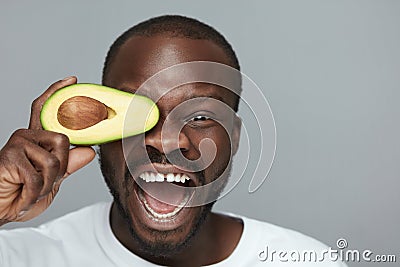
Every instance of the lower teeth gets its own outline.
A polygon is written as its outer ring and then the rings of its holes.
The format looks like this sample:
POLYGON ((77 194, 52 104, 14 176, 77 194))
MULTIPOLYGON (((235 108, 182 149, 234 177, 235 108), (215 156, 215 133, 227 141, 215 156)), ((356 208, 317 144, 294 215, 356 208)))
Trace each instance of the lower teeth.
POLYGON ((142 190, 139 190, 139 196, 145 207, 155 218, 160 219, 165 219, 170 218, 177 214, 180 210, 181 211, 184 206, 187 202, 189 198, 189 197, 187 194, 184 198, 181 203, 177 206, 175 208, 172 212, 163 214, 158 213, 151 208, 147 202, 147 201, 143 195, 143 194, 142 190))

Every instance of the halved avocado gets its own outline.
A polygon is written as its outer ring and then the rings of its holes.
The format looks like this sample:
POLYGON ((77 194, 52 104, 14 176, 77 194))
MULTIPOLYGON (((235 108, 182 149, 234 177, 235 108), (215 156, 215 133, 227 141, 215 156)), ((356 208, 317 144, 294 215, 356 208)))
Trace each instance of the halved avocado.
MULTIPOLYGON (((81 83, 68 86, 59 90, 47 99, 42 108, 40 118, 42 126, 46 130, 62 133, 68 136, 71 144, 80 145, 93 145, 105 143, 121 139, 121 138, 135 135, 143 133, 155 126, 159 118, 159 111, 155 103, 150 99, 146 97, 95 84, 87 84, 81 83), (69 100, 78 99, 87 99, 95 105, 104 107, 105 112, 105 116, 97 121, 92 125, 81 129, 77 129, 68 125, 60 119, 60 110, 65 113, 67 109, 61 109, 69 100), (126 116, 129 116, 129 123, 125 123, 126 116)), ((83 113, 87 114, 88 109, 84 112, 79 111, 79 106, 76 110, 72 109, 66 115, 72 117, 77 116, 78 120, 84 120, 83 113)), ((92 115, 97 116, 98 108, 94 107, 93 109, 89 109, 89 115, 92 115)))

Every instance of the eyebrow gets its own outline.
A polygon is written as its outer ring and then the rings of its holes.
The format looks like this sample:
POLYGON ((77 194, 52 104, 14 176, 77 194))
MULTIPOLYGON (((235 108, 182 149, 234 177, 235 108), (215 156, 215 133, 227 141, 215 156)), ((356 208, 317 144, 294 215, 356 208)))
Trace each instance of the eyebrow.
MULTIPOLYGON (((198 101, 202 102, 207 100, 207 98, 212 98, 218 100, 222 102, 225 102, 223 97, 219 95, 215 95, 205 92, 203 93, 189 94, 185 94, 185 96, 184 100, 186 100, 198 98, 205 98, 198 101)), ((122 86, 118 87, 118 89, 127 92, 136 93, 136 90, 140 88, 141 85, 133 85, 135 86, 123 84, 122 86)), ((208 86, 217 86, 213 84, 206 84, 200 83, 193 86, 201 86, 199 87, 208 86)), ((151 92, 152 91, 148 92, 151 93, 151 92)))
MULTIPOLYGON (((203 100, 199 100, 201 101, 205 101, 206 99, 207 98, 211 98, 224 102, 224 98, 222 96, 208 92, 207 93, 207 88, 214 87, 219 87, 218 85, 206 83, 193 83, 192 86, 200 88, 204 88, 203 92, 189 93, 189 92, 184 95, 185 99, 204 98, 206 98, 203 100)), ((221 89, 223 88, 218 88, 221 89)))
POLYGON ((210 98, 218 100, 222 102, 223 102, 223 98, 220 96, 205 94, 198 94, 194 95, 191 95, 185 98, 185 100, 193 99, 198 98, 202 98, 204 99, 200 99, 197 101, 202 102, 207 101, 208 98, 210 98))

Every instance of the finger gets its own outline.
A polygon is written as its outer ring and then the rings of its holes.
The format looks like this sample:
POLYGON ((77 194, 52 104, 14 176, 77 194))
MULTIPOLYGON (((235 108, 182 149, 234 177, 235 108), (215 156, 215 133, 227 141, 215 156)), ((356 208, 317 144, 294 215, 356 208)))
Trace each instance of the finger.
POLYGON ((36 170, 31 164, 28 159, 24 158, 20 163, 19 171, 22 178, 22 185, 20 194, 17 200, 16 210, 19 212, 22 211, 26 211, 36 202, 43 187, 44 183, 44 179, 36 170))
POLYGON ((68 163, 67 170, 65 173, 64 178, 75 172, 89 163, 93 160, 96 154, 93 148, 89 147, 76 147, 72 149, 71 149, 69 153, 68 163))
POLYGON ((36 202, 27 210, 23 210, 23 211, 18 213, 16 218, 15 221, 27 221, 32 219, 38 216, 39 215, 49 207, 58 192, 61 182, 61 178, 55 185, 53 189, 50 193, 43 197, 38 198, 36 202))
POLYGON ((54 83, 41 95, 36 99, 33 101, 31 109, 31 115, 29 125, 29 129, 42 129, 42 127, 40 121, 40 114, 42 107, 44 103, 53 93, 62 88, 69 85, 77 83, 77 78, 74 76, 70 76, 54 83))
POLYGON ((44 133, 36 140, 40 146, 53 155, 58 159, 59 165, 57 176, 57 178, 61 178, 66 171, 68 163, 69 149, 70 146, 69 139, 66 135, 52 132, 48 131, 43 131, 44 133))
MULTIPOLYGON (((56 175, 59 179, 63 176, 66 170, 68 162, 69 147, 70 145, 69 140, 67 136, 62 134, 49 131, 41 130, 26 130, 22 129, 17 132, 18 137, 24 138, 24 143, 30 143, 39 146, 53 155, 58 159, 59 163, 58 172, 56 175)), ((32 153, 32 157, 34 157, 34 153, 32 153)), ((51 157, 49 156, 49 157, 51 161, 51 157)))
POLYGON ((55 195, 58 191, 62 182, 70 175, 83 167, 89 163, 94 159, 96 153, 95 152, 91 147, 76 147, 70 150, 70 151, 67 170, 62 178, 58 180, 54 183, 53 190, 49 196, 48 196, 50 199, 55 196, 55 195))
POLYGON ((40 174, 43 179, 43 185, 41 190, 39 193, 38 198, 47 195, 53 189, 53 185, 57 178, 62 178, 59 176, 60 170, 60 162, 58 158, 54 155, 41 147, 36 145, 32 143, 28 143, 24 146, 26 155, 28 159, 32 164, 36 171, 40 174))

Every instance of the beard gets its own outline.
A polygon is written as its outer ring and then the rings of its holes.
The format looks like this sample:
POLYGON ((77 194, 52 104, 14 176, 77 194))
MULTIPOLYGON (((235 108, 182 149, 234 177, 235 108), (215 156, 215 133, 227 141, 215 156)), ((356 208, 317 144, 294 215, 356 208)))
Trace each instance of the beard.
MULTIPOLYGON (((216 202, 216 200, 199 207, 200 210, 197 214, 193 226, 190 231, 182 241, 173 243, 165 241, 168 236, 179 234, 180 228, 166 231, 158 231, 151 229, 151 238, 145 239, 141 237, 135 229, 132 218, 126 204, 132 193, 134 193, 134 180, 129 170, 133 167, 128 167, 125 163, 125 172, 122 181, 117 178, 115 169, 110 163, 102 159, 101 147, 99 151, 99 160, 101 171, 110 192, 113 197, 113 201, 120 216, 128 228, 132 239, 137 245, 140 252, 151 257, 164 258, 169 258, 182 252, 191 245, 192 242, 196 239, 197 235, 211 212, 213 206, 216 202)), ((212 194, 220 195, 226 184, 227 180, 222 178, 223 182, 213 190, 212 194)), ((199 180, 204 184, 206 179, 204 170, 196 173, 199 180)), ((227 168, 225 171, 226 177, 230 176, 232 164, 228 164, 227 168)), ((159 162, 159 160, 149 152, 150 162, 159 162)), ((216 170, 216 172, 221 172, 214 175, 213 180, 219 177, 223 172, 216 170)))
MULTIPOLYGON (((194 239, 204 223, 211 212, 212 208, 216 201, 209 203, 206 205, 202 206, 200 211, 196 216, 194 225, 185 239, 178 243, 165 242, 168 236, 179 234, 180 228, 166 231, 160 231, 152 230, 151 238, 146 240, 140 237, 140 236, 134 228, 132 219, 126 207, 121 203, 127 203, 130 196, 133 192, 132 190, 128 190, 125 195, 125 200, 123 201, 116 197, 120 194, 113 194, 114 202, 118 210, 120 215, 123 219, 128 227, 131 236, 135 241, 142 252, 153 257, 158 257, 167 258, 183 252, 190 244, 193 239, 194 239)), ((129 170, 127 169, 125 176, 125 181, 132 180, 129 170)), ((115 188, 112 190, 113 184, 107 186, 110 188, 110 192, 116 192, 115 188)))

